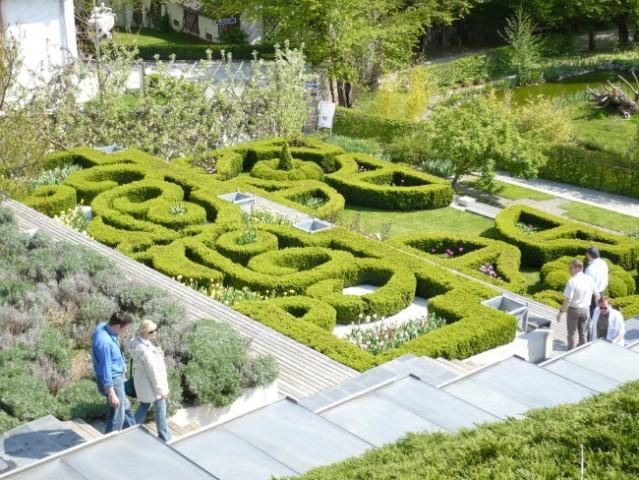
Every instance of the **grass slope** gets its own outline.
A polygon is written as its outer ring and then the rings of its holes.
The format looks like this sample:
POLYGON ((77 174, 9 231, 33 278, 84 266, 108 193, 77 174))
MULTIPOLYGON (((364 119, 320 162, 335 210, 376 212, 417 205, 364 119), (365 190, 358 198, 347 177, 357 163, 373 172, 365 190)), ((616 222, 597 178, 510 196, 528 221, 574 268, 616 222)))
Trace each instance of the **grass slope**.
POLYGON ((577 404, 531 411, 524 419, 482 425, 471 430, 463 430, 455 434, 411 434, 395 443, 334 465, 315 469, 297 478, 301 480, 341 480, 356 479, 379 480, 439 480, 518 479, 523 480, 540 479, 580 479, 581 445, 584 450, 584 479, 635 479, 639 477, 639 415, 639 382, 632 382, 615 391, 589 398, 577 404))

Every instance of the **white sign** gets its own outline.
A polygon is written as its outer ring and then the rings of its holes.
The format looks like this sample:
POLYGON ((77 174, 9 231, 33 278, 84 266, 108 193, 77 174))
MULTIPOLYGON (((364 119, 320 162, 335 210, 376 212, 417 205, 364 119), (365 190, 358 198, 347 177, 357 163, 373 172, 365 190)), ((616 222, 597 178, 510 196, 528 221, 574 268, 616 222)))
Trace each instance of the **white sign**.
POLYGON ((336 104, 331 102, 321 101, 319 105, 318 130, 320 128, 328 128, 332 130, 334 113, 335 113, 336 104))

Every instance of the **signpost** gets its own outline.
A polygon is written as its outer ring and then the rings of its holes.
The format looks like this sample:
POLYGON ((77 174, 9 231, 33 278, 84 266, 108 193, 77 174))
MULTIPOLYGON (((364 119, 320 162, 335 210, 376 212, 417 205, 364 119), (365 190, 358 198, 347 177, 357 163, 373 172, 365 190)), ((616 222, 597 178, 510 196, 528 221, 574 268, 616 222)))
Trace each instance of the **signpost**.
POLYGON ((319 105, 318 130, 321 128, 328 128, 332 134, 333 119, 335 111, 336 105, 335 103, 325 101, 321 101, 319 105))
POLYGON ((237 18, 233 17, 231 18, 223 18, 216 21, 217 25, 226 25, 233 24, 237 23, 237 18))

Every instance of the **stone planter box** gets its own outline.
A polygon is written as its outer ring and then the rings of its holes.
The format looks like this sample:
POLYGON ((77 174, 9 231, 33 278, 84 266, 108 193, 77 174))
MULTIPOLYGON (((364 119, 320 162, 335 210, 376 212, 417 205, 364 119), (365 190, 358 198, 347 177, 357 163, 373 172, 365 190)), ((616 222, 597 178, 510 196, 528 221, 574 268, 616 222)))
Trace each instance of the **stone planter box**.
POLYGON ((528 302, 522 302, 506 297, 503 294, 481 302, 484 305, 488 306, 515 316, 517 319, 518 330, 525 332, 527 331, 528 319, 528 302))
POLYGON ((323 220, 314 219, 310 219, 295 224, 292 226, 309 233, 313 233, 327 229, 331 228, 333 225, 330 223, 323 220))
POLYGON ((218 195, 219 198, 229 201, 240 206, 242 212, 250 214, 255 207, 255 198, 248 194, 237 191, 228 194, 218 195))
POLYGON ((244 415, 258 409, 274 403, 280 399, 278 391, 278 380, 276 380, 268 385, 245 390, 244 394, 228 406, 217 408, 210 406, 192 406, 181 408, 177 412, 170 420, 181 426, 186 426, 196 421, 201 426, 218 425, 244 415))
POLYGON ((106 154, 110 154, 126 150, 124 147, 117 145, 112 145, 110 146, 96 147, 95 149, 101 152, 106 154))

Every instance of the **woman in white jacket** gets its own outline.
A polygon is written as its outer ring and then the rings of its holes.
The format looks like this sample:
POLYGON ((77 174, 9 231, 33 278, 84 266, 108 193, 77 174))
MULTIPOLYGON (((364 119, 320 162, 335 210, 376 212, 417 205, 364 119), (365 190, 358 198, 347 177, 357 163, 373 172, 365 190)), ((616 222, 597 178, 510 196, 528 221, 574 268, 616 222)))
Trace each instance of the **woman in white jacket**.
POLYGON ((605 338, 612 342, 623 346, 624 342, 625 330, 624 319, 621 313, 611 307, 609 297, 604 296, 599 299, 598 306, 593 313, 591 325, 591 336, 592 342, 598 338, 605 338))
POLYGON ((167 423, 166 411, 169 391, 167 373, 162 350, 153 345, 151 341, 155 336, 157 325, 149 320, 142 320, 135 337, 129 343, 131 355, 135 363, 134 372, 134 381, 137 397, 140 403, 135 415, 136 423, 140 424, 144 421, 151 406, 155 407, 155 420, 159 438, 168 442, 172 436, 167 423))

